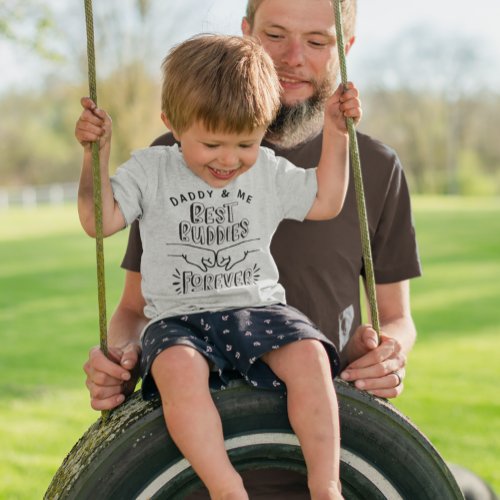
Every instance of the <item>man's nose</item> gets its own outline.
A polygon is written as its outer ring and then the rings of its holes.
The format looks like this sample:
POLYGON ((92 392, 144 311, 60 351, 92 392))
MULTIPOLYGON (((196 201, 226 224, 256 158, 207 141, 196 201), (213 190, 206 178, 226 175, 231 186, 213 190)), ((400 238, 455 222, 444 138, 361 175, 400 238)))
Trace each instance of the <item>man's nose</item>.
POLYGON ((304 48, 302 42, 299 40, 292 40, 294 39, 288 41, 284 48, 281 58, 283 63, 291 67, 303 66, 305 60, 304 53, 304 48))

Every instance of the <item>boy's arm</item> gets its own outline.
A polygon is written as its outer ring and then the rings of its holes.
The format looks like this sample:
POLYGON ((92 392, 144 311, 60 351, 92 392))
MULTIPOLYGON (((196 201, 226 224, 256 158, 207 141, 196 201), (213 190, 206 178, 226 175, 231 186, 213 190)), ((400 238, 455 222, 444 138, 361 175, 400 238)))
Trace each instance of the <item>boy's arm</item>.
POLYGON ((111 119, 104 111, 97 108, 89 98, 82 98, 81 103, 84 109, 76 125, 75 134, 77 139, 84 148, 83 161, 79 185, 78 198, 78 209, 80 221, 83 228, 89 236, 95 237, 96 233, 95 224, 93 190, 92 157, 92 143, 99 140, 99 153, 101 177, 102 210, 103 228, 103 235, 108 236, 122 229, 125 225, 125 220, 114 198, 108 172, 111 143, 111 119))
POLYGON ((350 116, 357 123, 361 117, 361 109, 357 89, 351 83, 345 93, 340 85, 336 91, 327 101, 325 107, 325 118, 323 132, 322 152, 317 169, 318 192, 312 206, 305 219, 314 220, 322 220, 334 218, 339 214, 343 206, 347 190, 349 177, 349 139, 345 119, 350 116))

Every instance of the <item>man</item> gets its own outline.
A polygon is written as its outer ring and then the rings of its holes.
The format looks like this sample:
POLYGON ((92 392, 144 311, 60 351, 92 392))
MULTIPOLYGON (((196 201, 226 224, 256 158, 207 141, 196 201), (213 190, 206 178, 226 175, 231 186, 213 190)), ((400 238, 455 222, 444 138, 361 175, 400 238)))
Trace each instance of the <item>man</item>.
MULTIPOLYGON (((362 134, 358 134, 372 247, 381 330, 381 342, 378 346, 375 333, 368 325, 361 325, 359 279, 364 273, 353 182, 351 181, 343 210, 336 219, 324 222, 305 222, 283 221, 274 237, 271 250, 279 268, 280 280, 286 291, 288 303, 309 316, 338 347, 343 365, 342 378, 377 396, 391 398, 402 392, 406 360, 415 340, 416 334, 410 310, 409 279, 421 275, 411 215, 407 185, 397 156, 386 146, 362 134)), ((274 61, 282 86, 282 111, 262 143, 299 166, 310 168, 316 166, 321 148, 321 127, 324 101, 333 90, 338 73, 338 61, 332 0, 249 0, 242 28, 243 34, 257 36, 274 61)), ((144 300, 141 294, 140 258, 142 249, 136 223, 132 228, 127 253, 122 265, 127 270, 123 295, 110 323, 108 338, 111 361, 97 348, 91 350, 85 369, 92 407, 97 410, 110 409, 120 405, 135 386, 137 380, 136 369, 140 355, 139 335, 146 322, 143 312, 144 300)), ((250 498, 309 498, 304 477, 283 471, 267 470, 243 474, 250 498)), ((346 0, 342 3, 347 53, 354 44, 355 0, 346 0)), ((172 136, 162 136, 153 144, 172 144, 172 136)))
MULTIPOLYGON (((344 208, 339 216, 332 221, 299 223, 284 220, 274 236, 272 250, 289 303, 308 315, 338 346, 344 367, 340 377, 377 396, 389 398, 398 396, 402 392, 406 360, 415 340, 416 333, 410 310, 409 279, 421 275, 411 215, 407 185, 398 159, 392 150, 363 134, 358 134, 374 262, 382 341, 377 345, 375 332, 367 325, 361 325, 359 278, 364 273, 353 182, 351 182, 344 208)), ((282 85, 282 110, 266 137, 264 144, 303 168, 313 168, 320 158, 323 103, 333 90, 338 73, 338 65, 333 8, 330 0, 249 0, 242 28, 243 34, 256 36, 273 59, 282 85)), ((135 370, 140 353, 139 334, 146 322, 143 312, 144 301, 140 287, 140 257, 142 250, 137 228, 133 226, 123 267, 127 270, 123 295, 109 325, 109 346, 112 360, 106 359, 97 347, 92 349, 85 367, 92 408, 97 410, 113 408, 121 404, 136 382, 135 370)), ((344 9, 346 52, 353 46, 356 0, 345 0, 342 5, 344 9)), ((154 144, 172 144, 172 137, 161 136, 154 144)))

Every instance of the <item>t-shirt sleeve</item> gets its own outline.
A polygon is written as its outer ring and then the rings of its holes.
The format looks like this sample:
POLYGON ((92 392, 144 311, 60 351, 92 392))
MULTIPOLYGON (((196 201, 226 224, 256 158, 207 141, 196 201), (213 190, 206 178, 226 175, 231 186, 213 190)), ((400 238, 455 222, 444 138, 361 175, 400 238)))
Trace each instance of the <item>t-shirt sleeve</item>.
POLYGON ((111 177, 111 184, 114 197, 118 204, 128 226, 135 220, 141 217, 143 212, 143 200, 147 200, 147 187, 148 185, 146 172, 137 154, 133 154, 131 158, 119 167, 115 175, 111 177))
POLYGON ((141 266, 141 261, 143 250, 138 221, 136 219, 130 227, 129 235, 126 252, 121 264, 122 268, 128 271, 136 272, 140 272, 141 266))
MULTIPOLYGON (((131 224, 129 234, 126 251, 123 259, 121 265, 122 268, 128 271, 136 272, 140 272, 142 254, 143 250, 138 221, 136 220, 131 224)), ((157 138, 150 146, 171 146, 177 143, 170 132, 157 138)))
POLYGON ((304 220, 314 201, 317 193, 317 180, 315 168, 305 169, 296 166, 283 157, 274 157, 276 169, 275 176, 275 182, 278 208, 282 219, 292 219, 300 221, 304 220))
POLYGON ((394 156, 394 165, 388 185, 384 204, 378 222, 376 230, 372 237, 372 249, 376 282, 383 284, 413 278, 421 275, 421 270, 415 231, 412 217, 410 197, 408 186, 403 170, 398 157, 394 156))

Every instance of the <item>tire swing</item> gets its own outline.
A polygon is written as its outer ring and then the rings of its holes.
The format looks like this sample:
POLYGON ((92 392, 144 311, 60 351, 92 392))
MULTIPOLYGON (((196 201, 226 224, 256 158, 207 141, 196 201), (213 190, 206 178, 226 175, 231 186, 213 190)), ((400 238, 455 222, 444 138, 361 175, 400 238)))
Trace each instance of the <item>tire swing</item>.
MULTIPOLYGON (((44 496, 46 500, 63 499, 121 500, 128 499, 208 499, 207 491, 171 439, 166 430, 159 398, 145 403, 137 391, 122 405, 110 413, 106 412, 87 431, 74 446, 56 473, 44 496)), ((388 402, 365 393, 342 381, 335 381, 339 404, 342 441, 340 471, 345 499, 374 500, 380 499, 439 500, 464 499, 452 474, 436 450, 423 434, 388 402)), ((305 464, 298 441, 289 424, 285 398, 280 394, 251 388, 237 380, 228 389, 211 393, 222 419, 226 446, 231 460, 244 479, 254 477, 262 484, 258 491, 249 491, 251 498, 281 498, 278 484, 271 490, 273 476, 278 470, 292 477, 298 494, 287 494, 288 500, 308 498, 305 464)), ((361 225, 363 252, 367 274, 368 295, 375 329, 379 332, 368 231, 356 135, 352 120, 348 120, 351 153, 361 225)), ((107 353, 102 240, 102 218, 100 204, 100 183, 97 144, 93 148, 94 191, 97 235, 96 240, 101 349, 107 353)), ((90 96, 96 103, 92 13, 91 0, 85 0, 88 43, 90 96)), ((342 82, 347 83, 341 20, 340 0, 334 1, 342 82)))

